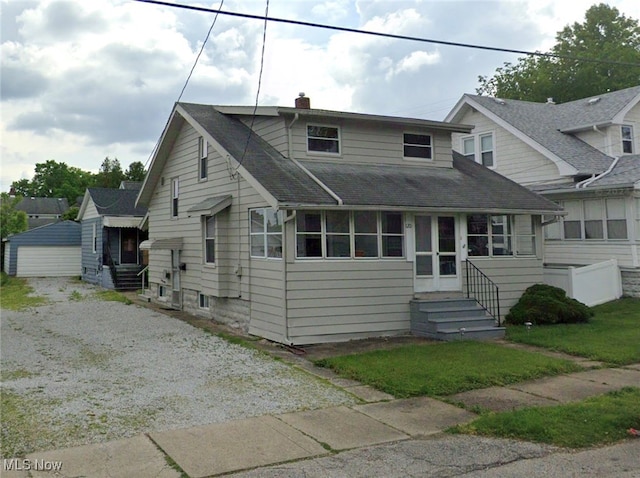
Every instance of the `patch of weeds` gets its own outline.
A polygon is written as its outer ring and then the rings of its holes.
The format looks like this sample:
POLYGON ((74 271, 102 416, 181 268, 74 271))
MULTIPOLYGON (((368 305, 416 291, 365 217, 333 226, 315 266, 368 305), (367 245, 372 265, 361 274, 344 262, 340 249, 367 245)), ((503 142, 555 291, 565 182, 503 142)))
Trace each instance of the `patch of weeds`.
POLYGON ((3 382, 15 380, 32 377, 37 375, 39 375, 35 373, 25 369, 17 369, 13 370, 2 370, 0 373, 0 380, 3 382))
POLYGON ((54 405, 56 401, 23 396, 4 388, 0 398, 0 409, 2 420, 0 435, 0 458, 6 458, 23 457, 30 452, 49 448, 54 435, 51 419, 42 412, 54 405))
POLYGON ((180 478, 189 478, 189 474, 188 476, 181 467, 167 454, 156 444, 156 446, 161 453, 163 454, 165 461, 169 467, 173 469, 180 474, 180 478))
POLYGON ((99 299, 105 301, 111 301, 118 302, 122 303, 126 305, 131 305, 132 301, 127 297, 123 294, 117 291, 113 290, 102 290, 94 293, 94 296, 99 299))
POLYGON ((534 407, 509 412, 485 414, 471 423, 453 427, 447 432, 517 439, 574 448, 582 448, 613 443, 629 437, 627 430, 631 428, 640 428, 640 388, 626 387, 620 390, 589 398, 585 400, 551 407, 534 407))
POLYGON ((30 295, 33 293, 33 288, 29 286, 27 280, 25 279, 6 276, 2 288, 0 295, 0 308, 18 311, 31 307, 37 307, 48 303, 49 301, 43 297, 30 295))
POLYGON ((79 291, 74 291, 70 294, 69 299, 71 301, 81 301, 85 298, 84 297, 79 291))

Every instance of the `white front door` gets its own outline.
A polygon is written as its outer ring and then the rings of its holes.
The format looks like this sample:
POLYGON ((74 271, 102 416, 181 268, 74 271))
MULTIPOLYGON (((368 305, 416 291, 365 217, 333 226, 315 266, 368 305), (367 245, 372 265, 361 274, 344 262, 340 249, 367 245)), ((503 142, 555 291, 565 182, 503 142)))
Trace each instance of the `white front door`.
POLYGON ((414 288, 416 292, 443 291, 449 291, 460 290, 461 286, 459 270, 460 260, 458 248, 458 221, 455 215, 414 215, 414 239, 415 249, 414 272, 414 288))

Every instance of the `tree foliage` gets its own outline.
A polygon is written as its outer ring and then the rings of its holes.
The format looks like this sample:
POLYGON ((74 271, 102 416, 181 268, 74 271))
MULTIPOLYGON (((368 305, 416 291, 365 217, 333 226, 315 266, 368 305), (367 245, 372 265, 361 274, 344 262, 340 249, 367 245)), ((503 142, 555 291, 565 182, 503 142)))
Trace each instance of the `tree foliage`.
POLYGON ((30 180, 26 179, 15 181, 11 185, 19 195, 26 197, 45 197, 66 198, 72 207, 78 199, 83 196, 87 188, 92 187, 118 188, 122 180, 139 181, 144 180, 146 172, 142 163, 138 161, 131 163, 126 172, 123 171, 119 160, 106 157, 103 161, 97 174, 70 166, 65 163, 52 160, 36 164, 34 177, 30 180))
POLYGON ((625 17, 614 7, 602 3, 592 6, 586 11, 584 23, 575 23, 571 26, 567 26, 556 35, 556 43, 550 53, 561 57, 530 56, 519 58, 516 64, 506 62, 503 67, 498 67, 493 77, 479 76, 480 87, 476 89, 477 93, 504 98, 542 102, 551 97, 557 102, 566 102, 638 85, 640 81, 640 27, 636 19, 625 17), (634 64, 638 66, 621 65, 577 60, 576 58, 596 60, 604 60, 634 64))
POLYGON ((23 211, 16 210, 16 205, 22 200, 22 196, 11 197, 6 193, 0 193, 0 239, 4 239, 10 235, 26 231, 28 228, 27 214, 23 211))

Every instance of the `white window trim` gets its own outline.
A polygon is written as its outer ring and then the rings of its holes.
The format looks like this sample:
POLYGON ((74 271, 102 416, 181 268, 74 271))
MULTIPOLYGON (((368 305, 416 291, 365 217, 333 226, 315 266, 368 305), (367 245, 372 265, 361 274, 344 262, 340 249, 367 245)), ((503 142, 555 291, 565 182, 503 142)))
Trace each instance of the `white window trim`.
POLYGON ((218 229, 216 216, 202 216, 203 242, 203 264, 208 267, 216 267, 217 257, 217 231, 218 229), (207 240, 213 240, 214 246, 214 262, 207 262, 207 240), (213 218, 214 223, 213 228, 214 226, 213 236, 211 237, 207 235, 207 219, 213 218))
POLYGON ((170 183, 171 187, 170 196, 170 215, 172 219, 177 219, 179 216, 179 178, 176 177, 171 179, 170 183), (177 204, 177 207, 174 205, 177 204))
POLYGON ((635 154, 636 150, 634 142, 634 130, 632 125, 621 125, 621 150, 622 154, 635 154), (628 127, 630 134, 630 139, 624 139, 623 130, 628 127), (628 142, 631 146, 631 152, 624 152, 624 144, 628 142))
POLYGON ((355 233, 355 212, 367 212, 365 211, 349 211, 349 233, 335 233, 327 232, 326 227, 326 211, 301 210, 301 212, 306 212, 320 214, 321 218, 321 231, 302 232, 298 233, 297 221, 295 225, 295 241, 296 245, 295 256, 296 260, 306 261, 350 261, 354 260, 363 261, 377 261, 381 260, 385 261, 402 260, 407 260, 407 245, 404 213, 397 212, 402 215, 402 234, 382 233, 382 214, 386 212, 396 212, 398 211, 376 211, 377 233, 355 233), (298 234, 303 235, 321 235, 321 247, 322 255, 312 257, 298 256, 297 245, 298 234), (327 235, 348 235, 350 240, 350 257, 327 257, 327 235), (355 254, 355 235, 376 235, 378 251, 376 256, 360 257, 355 254), (383 237, 402 237, 403 251, 403 256, 383 256, 383 237))
POLYGON ((97 253, 97 224, 94 222, 92 225, 92 251, 94 254, 97 253))
POLYGON ((460 150, 462 155, 466 157, 464 153, 464 140, 472 138, 474 141, 474 156, 473 160, 477 163, 483 165, 482 158, 482 137, 488 136, 492 136, 492 150, 493 166, 484 166, 490 169, 496 169, 497 165, 496 142, 496 136, 494 131, 484 131, 482 132, 474 133, 470 135, 465 135, 460 138, 460 150))
MULTIPOLYGON (((335 157, 339 157, 342 155, 343 147, 342 141, 341 128, 334 124, 307 123, 305 127, 305 136, 306 150, 308 155, 317 155, 335 157), (332 141, 336 141, 338 144, 338 153, 331 152, 310 150, 309 147, 309 139, 308 128, 310 127, 333 128, 337 130, 337 139, 327 138, 325 139, 332 141)), ((318 137, 313 137, 313 139, 322 139, 324 138, 318 137)))
POLYGON ((201 310, 208 310, 210 309, 210 305, 209 296, 206 295, 200 292, 198 294, 198 308, 201 310))
POLYGON ((629 226, 630 222, 626 213, 627 209, 625 200, 625 210, 626 238, 609 238, 608 221, 606 206, 606 199, 626 199, 619 197, 611 197, 601 198, 565 199, 557 203, 564 208, 565 201, 578 201, 580 204, 580 215, 578 219, 571 219, 580 223, 580 238, 566 238, 564 224, 567 216, 562 216, 559 221, 560 223, 560 238, 545 238, 545 240, 554 241, 562 241, 575 242, 579 241, 587 243, 610 242, 618 243, 623 242, 628 242, 630 238, 629 226), (602 209, 603 213, 601 218, 603 234, 603 238, 586 238, 584 203, 585 200, 599 200, 602 202, 602 209))
POLYGON ((434 162, 434 136, 429 133, 409 131, 403 131, 402 136, 403 159, 407 161, 424 162, 434 162), (420 147, 422 148, 429 149, 430 153, 430 158, 425 158, 410 156, 405 156, 404 151, 404 147, 408 145, 420 147), (404 136, 408 134, 413 135, 426 136, 430 137, 430 146, 419 145, 411 143, 407 143, 404 136))
POLYGON ((538 248, 538 240, 535 229, 532 223, 532 230, 530 234, 517 234, 516 229, 515 214, 481 214, 487 216, 487 234, 470 234, 467 228, 466 219, 465 222, 467 249, 469 242, 468 237, 482 237, 487 236, 487 247, 488 255, 474 255, 468 254, 468 257, 472 259, 511 259, 519 257, 536 257, 538 248), (494 236, 501 237, 506 237, 510 238, 511 250, 511 254, 493 254, 494 236), (494 234, 492 231, 491 216, 499 217, 506 216, 509 226, 510 232, 507 234, 494 234), (524 238, 534 239, 534 246, 531 253, 519 253, 517 249, 518 245, 518 238, 524 238))
POLYGON ((269 256, 268 251, 268 237, 279 235, 281 236, 281 243, 284 249, 284 231, 285 227, 283 214, 281 210, 276 212, 281 215, 282 223, 282 231, 278 232, 268 232, 267 230, 266 211, 274 209, 270 207, 264 207, 260 208, 253 208, 249 209, 249 247, 250 257, 253 259, 278 260, 282 260, 282 256, 284 255, 284 250, 282 252, 280 257, 269 256), (251 228, 251 211, 263 211, 264 222, 263 225, 263 231, 254 233, 251 228), (264 251, 264 255, 259 256, 252 253, 251 249, 252 237, 256 236, 263 236, 264 251))
POLYGON ((198 141, 198 181, 204 182, 208 180, 208 142, 203 136, 199 136, 198 141), (202 174, 204 170, 204 175, 202 174))

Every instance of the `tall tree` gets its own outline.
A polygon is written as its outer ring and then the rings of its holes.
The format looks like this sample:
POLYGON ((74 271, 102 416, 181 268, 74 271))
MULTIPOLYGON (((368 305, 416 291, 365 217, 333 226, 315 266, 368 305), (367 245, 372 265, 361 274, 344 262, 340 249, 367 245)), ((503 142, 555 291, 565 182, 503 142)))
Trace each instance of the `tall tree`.
POLYGON ((26 231, 28 228, 27 214, 23 211, 16 210, 16 205, 22 200, 22 196, 11 197, 6 193, 0 193, 0 239, 4 239, 10 235, 26 231))
POLYGON ((109 157, 105 157, 95 178, 95 186, 106 188, 118 188, 120 184, 125 178, 125 174, 122 169, 120 162, 117 158, 111 159, 109 157))
POLYGON ((35 166, 35 174, 31 181, 24 179, 11 183, 17 193, 27 197, 31 196, 36 197, 50 197, 67 198, 70 205, 75 204, 77 198, 83 195, 86 188, 90 186, 94 180, 94 174, 75 167, 70 167, 66 163, 53 160, 49 160, 43 163, 37 163, 35 166))
POLYGON ((137 161, 131 163, 125 173, 125 179, 131 181, 136 181, 140 182, 144 180, 146 172, 143 162, 137 161))
POLYGON ((493 77, 479 76, 480 87, 476 90, 478 94, 485 94, 497 97, 541 102, 551 97, 558 102, 570 101, 638 85, 640 81, 640 27, 637 20, 624 16, 614 7, 602 3, 592 6, 586 11, 584 23, 575 23, 571 26, 567 26, 556 35, 556 45, 549 52, 562 58, 532 56, 521 58, 514 64, 507 62, 503 67, 497 68, 493 77), (597 60, 611 60, 622 63, 630 63, 638 66, 620 65, 578 60, 574 58, 597 60))

